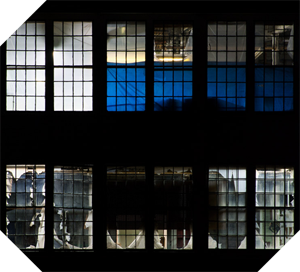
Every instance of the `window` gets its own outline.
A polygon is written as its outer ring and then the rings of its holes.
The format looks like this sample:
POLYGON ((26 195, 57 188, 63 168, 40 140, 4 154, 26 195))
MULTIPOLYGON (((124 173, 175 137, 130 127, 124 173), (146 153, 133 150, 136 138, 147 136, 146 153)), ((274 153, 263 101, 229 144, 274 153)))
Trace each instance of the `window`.
POLYGON ((208 248, 225 249, 246 249, 247 247, 246 238, 247 240, 246 215, 246 168, 230 167, 209 167, 209 174, 208 184, 209 190, 209 225, 208 248))
POLYGON ((156 23, 154 27, 154 111, 185 111, 190 109, 192 103, 193 87, 192 79, 193 80, 192 66, 193 64, 193 27, 191 23, 187 22, 183 22, 181 23, 156 23))
POLYGON ((107 249, 145 249, 145 224, 146 202, 146 184, 145 167, 141 166, 112 166, 107 168, 107 195, 109 196, 107 199, 107 249))
POLYGON ((53 239, 53 243, 54 249, 93 249, 93 220, 92 197, 92 184, 93 180, 92 173, 92 167, 59 166, 54 166, 54 216, 53 239))
POLYGON ((280 249, 291 239, 294 234, 294 195, 295 191, 294 184, 294 169, 289 167, 282 167, 269 166, 265 167, 257 167, 256 172, 256 193, 255 198, 256 202, 255 227, 255 236, 256 238, 255 249, 280 249))
POLYGON ((26 22, 7 40, 6 49, 6 111, 45 111, 45 23, 41 22, 26 22))
POLYGON ((145 85, 145 23, 137 21, 115 21, 107 23, 107 111, 145 111, 145 98, 146 94, 145 85))
POLYGON ((208 27, 207 52, 207 62, 208 66, 207 71, 207 97, 212 107, 222 111, 244 111, 246 104, 246 22, 209 22, 208 27))
POLYGON ((92 67, 93 63, 92 50, 92 23, 84 21, 69 22, 63 21, 55 21, 53 26, 54 30, 54 47, 53 51, 54 73, 54 111, 93 111, 93 71, 92 67))
POLYGON ((45 203, 46 199, 45 184, 45 165, 6 165, 6 172, 6 233, 9 239, 20 249, 43 249, 45 245, 45 203))
POLYGON ((175 167, 177 166, 162 167, 156 166, 154 173, 154 188, 155 194, 154 198, 155 212, 155 219, 154 248, 159 249, 175 250, 180 249, 193 249, 193 225, 192 202, 192 186, 193 182, 192 175, 192 167, 175 167))
POLYGON ((294 49, 293 40, 294 26, 291 24, 271 24, 257 23, 255 26, 255 105, 255 111, 289 111, 293 110, 293 67, 294 49))

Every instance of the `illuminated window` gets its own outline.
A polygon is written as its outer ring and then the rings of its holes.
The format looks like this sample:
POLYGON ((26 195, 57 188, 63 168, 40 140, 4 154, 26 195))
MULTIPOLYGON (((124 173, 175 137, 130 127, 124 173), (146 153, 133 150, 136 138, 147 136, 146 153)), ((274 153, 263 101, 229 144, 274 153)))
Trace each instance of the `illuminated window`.
POLYGON ((293 110, 293 67, 294 49, 293 40, 294 26, 290 24, 278 24, 274 25, 264 24, 255 24, 255 66, 255 111, 289 111, 293 110))
POLYGON ((116 21, 114 22, 108 22, 107 27, 107 111, 145 111, 145 22, 127 21, 116 21))
POLYGON ((246 34, 246 22, 212 22, 208 24, 207 59, 208 66, 207 71, 207 95, 208 99, 211 103, 211 106, 223 111, 244 111, 246 106, 246 34))
POLYGON ((107 249, 145 249, 145 225, 146 197, 146 186, 145 167, 135 166, 112 166, 107 168, 107 205, 107 249))
POLYGON ((154 247, 156 249, 171 249, 175 250, 180 249, 193 249, 193 231, 192 198, 192 167, 175 167, 172 166, 168 167, 155 167, 154 178, 154 186, 155 194, 154 198, 155 212, 155 220, 154 247))
POLYGON ((92 22, 66 22, 56 21, 54 24, 54 49, 53 53, 54 71, 54 111, 93 111, 93 71, 92 67, 93 63, 92 54, 92 22))
POLYGON ((209 170, 209 178, 208 182, 209 190, 209 223, 208 248, 217 249, 246 249, 247 245, 246 241, 247 237, 246 220, 246 169, 244 168, 231 167, 223 168, 222 167, 218 168, 211 167, 209 170))
POLYGON ((6 172, 6 233, 9 239, 20 249, 43 249, 45 245, 45 165, 6 165, 6 172))
POLYGON ((93 221, 92 198, 92 183, 93 179, 92 174, 92 167, 54 166, 54 217, 53 240, 55 249, 93 249, 93 221))
POLYGON ((6 111, 45 111, 45 24, 42 22, 26 22, 7 40, 6 53, 6 111))
POLYGON ((256 193, 255 198, 256 202, 255 225, 255 236, 256 240, 255 247, 257 249, 280 249, 291 239, 294 234, 294 209, 295 211, 294 198, 295 191, 294 182, 294 169, 285 167, 258 167, 256 170, 256 193))
POLYGON ((185 111, 191 108, 193 92, 193 75, 192 71, 193 57, 193 27, 191 23, 182 22, 184 23, 156 23, 154 27, 154 111, 185 111))

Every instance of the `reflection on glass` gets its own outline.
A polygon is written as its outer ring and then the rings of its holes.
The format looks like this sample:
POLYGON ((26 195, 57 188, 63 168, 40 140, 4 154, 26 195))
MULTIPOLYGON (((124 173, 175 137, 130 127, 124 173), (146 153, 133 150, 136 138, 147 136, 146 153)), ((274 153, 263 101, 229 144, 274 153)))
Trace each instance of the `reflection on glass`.
POLYGON ((107 199, 107 249, 145 249, 145 230, 144 226, 145 222, 146 202, 145 199, 146 193, 145 168, 138 166, 112 166, 107 168, 107 195, 109 196, 107 199))
POLYGON ((107 23, 107 66, 109 66, 107 69, 107 111, 145 111, 145 99, 146 95, 145 90, 145 24, 144 22, 130 21, 112 21, 107 23))
POLYGON ((53 42, 54 44, 53 59, 54 67, 54 111, 92 111, 93 107, 93 70, 91 66, 93 65, 92 44, 92 22, 69 22, 55 21, 53 26, 54 32, 53 42))
POLYGON ((45 24, 40 22, 26 22, 7 40, 6 47, 6 69, 7 73, 6 78, 6 110, 11 111, 45 111, 45 24))
POLYGON ((246 168, 226 167, 222 168, 212 167, 209 170, 208 188, 209 190, 209 223, 208 248, 221 249, 246 249, 247 230, 246 225, 246 168))
POLYGON ((46 194, 45 189, 45 165, 6 165, 6 172, 6 234, 11 241, 20 249, 40 249, 44 248, 45 242, 45 198, 46 194))
POLYGON ((193 86, 192 81, 193 75, 192 71, 193 57, 193 27, 191 23, 157 23, 154 27, 154 69, 154 111, 182 111, 191 109, 191 104, 193 92, 193 86))
POLYGON ((155 167, 154 180, 154 184, 155 196, 154 200, 155 210, 155 222, 154 245, 154 249, 171 249, 175 250, 180 249, 193 249, 193 227, 192 223, 193 219, 192 210, 192 167, 176 167, 171 166, 169 167, 155 167))
POLYGON ((244 111, 246 106, 246 67, 241 67, 246 65, 246 22, 210 22, 208 25, 207 48, 207 64, 212 67, 207 68, 207 95, 210 106, 218 110, 225 111, 244 111), (234 65, 239 65, 236 67, 229 67, 234 65))
POLYGON ((55 249, 93 249, 93 221, 92 198, 92 168, 90 167, 54 166, 54 213, 53 240, 55 249))
POLYGON ((293 168, 277 167, 258 167, 256 170, 256 184, 261 186, 256 186, 256 222, 255 226, 256 244, 256 249, 279 249, 289 241, 294 234, 294 172, 293 168))

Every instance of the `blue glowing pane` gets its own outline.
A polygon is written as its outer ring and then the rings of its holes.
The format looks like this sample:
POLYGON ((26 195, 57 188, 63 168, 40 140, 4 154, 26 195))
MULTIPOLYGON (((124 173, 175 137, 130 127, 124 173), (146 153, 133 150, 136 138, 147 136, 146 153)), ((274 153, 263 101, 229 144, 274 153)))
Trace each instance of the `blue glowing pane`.
POLYGON ((155 82, 154 85, 154 96, 163 96, 163 83, 157 82, 155 82))
POLYGON ((175 69, 174 74, 174 81, 182 81, 183 77, 183 71, 179 70, 181 71, 176 71, 175 69))
POLYGON ((283 68, 275 68, 275 81, 283 81, 283 68))
POLYGON ((117 71, 117 81, 125 81, 126 72, 126 68, 118 68, 117 71))
POLYGON ((163 109, 163 98, 159 97, 155 97, 154 100, 154 111, 162 111, 163 109))
POLYGON ((226 83, 218 83, 217 86, 217 96, 220 97, 226 97, 226 83))
POLYGON ((218 98, 217 101, 217 105, 220 111, 221 110, 226 110, 226 98, 218 98))
POLYGON ((245 110, 246 104, 246 99, 244 98, 237 98, 237 109, 240 110, 245 110))
POLYGON ((124 82, 117 82, 117 96, 126 96, 126 83, 124 82))
POLYGON ((227 81, 230 82, 236 82, 236 68, 228 68, 227 71, 227 81))
POLYGON ((210 82, 216 82, 216 68, 208 68, 207 71, 207 81, 210 82))
POLYGON ((193 79, 192 75, 192 71, 188 70, 189 71, 184 71, 184 81, 192 81, 193 79))
POLYGON ((236 84, 234 83, 228 83, 227 86, 227 97, 236 97, 236 84))
POLYGON ((273 111, 273 98, 265 98, 265 102, 264 100, 265 104, 265 111, 273 111))
POLYGON ((255 71, 255 80, 256 82, 260 82, 264 81, 264 69, 262 68, 256 68, 255 71))
POLYGON ((164 100, 164 110, 172 110, 173 108, 173 98, 169 97, 165 97, 164 100))
POLYGON ((293 110, 293 98, 285 98, 284 101, 284 109, 285 111, 289 111, 293 110))
POLYGON ((182 85, 181 81, 180 83, 175 82, 174 85, 174 96, 181 96, 183 95, 182 90, 182 85))
POLYGON ((244 68, 237 68, 237 82, 246 82, 246 69, 244 68))
POLYGON ((220 82, 226 82, 226 68, 218 68, 217 71, 217 81, 220 82))
POLYGON ((244 83, 237 83, 237 97, 245 97, 246 95, 246 84, 244 83))
POLYGON ((135 68, 127 68, 127 81, 134 81, 136 80, 135 75, 135 68))
POLYGON ((137 96, 145 96, 145 91, 146 93, 145 88, 145 83, 141 82, 138 82, 137 84, 137 88, 136 93, 137 91, 137 96))
POLYGON ((284 94, 285 96, 289 96, 292 97, 293 95, 293 83, 285 83, 284 86, 284 94))
POLYGON ((138 112, 139 111, 145 111, 145 100, 144 102, 139 104, 139 101, 137 101, 137 108, 136 106, 138 112))
POLYGON ((293 81, 293 68, 285 68, 285 69, 284 75, 285 81, 293 81))
POLYGON ((265 68, 265 81, 272 81, 274 80, 273 75, 273 68, 265 68))
POLYGON ((182 101, 183 99, 178 97, 177 96, 175 100, 174 98, 174 111, 182 111, 182 107, 183 101, 182 101))
POLYGON ((154 71, 154 81, 163 81, 163 71, 154 71))
POLYGON ((264 99, 262 98, 255 98, 255 111, 264 111, 264 99))
POLYGON ((117 111, 124 111, 127 109, 125 108, 126 102, 126 98, 124 97, 117 97, 117 111))
POLYGON ((283 111, 283 98, 274 98, 274 111, 283 111))
POLYGON ((193 86, 191 82, 184 82, 184 96, 192 96, 192 86, 193 86))
POLYGON ((107 110, 110 111, 116 111, 116 98, 114 97, 107 97, 107 110))
POLYGON ((140 81, 145 81, 145 68, 138 68, 136 69, 137 73, 137 79, 135 80, 140 81))
POLYGON ((216 97, 216 84, 214 83, 208 83, 207 86, 207 96, 210 97, 216 97))
POLYGON ((255 83, 255 95, 256 97, 261 96, 263 96, 264 90, 263 86, 265 85, 262 83, 255 83))
POLYGON ((283 83, 275 83, 275 96, 283 96, 283 83))
POLYGON ((164 85, 164 96, 173 96, 173 84, 168 82, 165 82, 164 85))
POLYGON ((134 82, 127 82, 127 96, 135 96, 136 94, 136 83, 134 82))
POLYGON ((265 83, 265 95, 266 97, 270 97, 273 96, 273 83, 265 83))
POLYGON ((135 111, 135 97, 127 97, 126 101, 127 105, 127 111, 135 111))
POLYGON ((236 108, 236 99, 234 98, 228 98, 227 101, 227 110, 235 110, 236 108))
POLYGON ((114 82, 108 82, 107 85, 107 96, 116 96, 116 83, 114 82))
POLYGON ((107 68, 107 81, 116 81, 116 68, 107 68))
POLYGON ((127 95, 130 96, 135 96, 136 94, 136 83, 134 82, 127 82, 127 95))
POLYGON ((164 81, 173 81, 173 71, 164 71, 164 81))

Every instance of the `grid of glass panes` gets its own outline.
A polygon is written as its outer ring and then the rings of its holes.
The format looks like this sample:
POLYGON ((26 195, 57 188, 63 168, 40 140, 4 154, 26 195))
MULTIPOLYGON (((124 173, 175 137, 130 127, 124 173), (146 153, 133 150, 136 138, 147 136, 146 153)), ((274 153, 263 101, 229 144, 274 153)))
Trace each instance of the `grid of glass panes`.
POLYGON ((141 166, 108 166, 107 169, 107 236, 107 249, 145 249, 145 229, 146 195, 145 167, 141 166))
POLYGON ((45 111, 45 23, 41 22, 28 21, 21 25, 21 27, 7 40, 6 47, 6 111, 45 111))
POLYGON ((247 221, 246 214, 246 169, 238 167, 210 167, 209 170, 208 184, 209 192, 209 221, 208 248, 217 249, 247 249, 247 230, 246 225, 247 221))
POLYGON ((192 185, 193 181, 192 176, 192 167, 165 166, 161 167, 156 166, 154 174, 154 189, 155 193, 154 197, 155 215, 154 246, 155 249, 170 249, 174 250, 181 249, 193 249, 193 232, 192 193, 192 185))
POLYGON ((255 225, 256 249, 279 249, 285 245, 294 235, 294 196, 295 192, 294 183, 294 169, 289 167, 257 167, 256 172, 256 193, 255 198, 256 204, 255 225))
POLYGON ((244 111, 246 106, 246 34, 246 22, 208 22, 207 43, 207 64, 210 66, 218 66, 216 67, 207 67, 207 96, 211 106, 219 110, 226 111, 244 111), (227 66, 239 66, 233 68, 227 66))
POLYGON ((293 110, 293 70, 294 46, 294 28, 293 24, 269 24, 259 23, 255 25, 255 66, 265 66, 262 68, 255 68, 255 111, 289 111, 293 110))
POLYGON ((11 241, 20 249, 40 249, 44 248, 45 242, 45 165, 6 165, 6 234, 11 241))
POLYGON ((145 111, 145 22, 135 21, 111 21, 107 23, 107 106, 107 111, 145 111))
POLYGON ((54 166, 54 216, 53 237, 54 249, 85 249, 83 250, 93 249, 93 220, 92 197, 92 186, 93 182, 92 167, 58 166, 54 166))
POLYGON ((193 59, 193 24, 186 22, 180 23, 155 23, 154 28, 154 111, 183 111, 191 109, 193 91, 193 75, 192 71, 193 59))
POLYGON ((66 22, 68 21, 55 21, 53 26, 54 30, 53 52, 54 74, 54 111, 93 111, 93 70, 92 68, 93 62, 92 49, 93 51, 92 28, 92 22, 82 21, 66 22))

